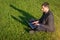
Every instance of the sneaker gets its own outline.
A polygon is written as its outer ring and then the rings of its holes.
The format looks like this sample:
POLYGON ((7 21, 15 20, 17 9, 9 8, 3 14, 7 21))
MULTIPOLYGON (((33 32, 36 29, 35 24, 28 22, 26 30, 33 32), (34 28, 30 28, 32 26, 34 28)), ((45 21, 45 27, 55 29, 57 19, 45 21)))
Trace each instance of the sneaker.
POLYGON ((34 33, 34 30, 30 30, 29 33, 32 34, 34 33))

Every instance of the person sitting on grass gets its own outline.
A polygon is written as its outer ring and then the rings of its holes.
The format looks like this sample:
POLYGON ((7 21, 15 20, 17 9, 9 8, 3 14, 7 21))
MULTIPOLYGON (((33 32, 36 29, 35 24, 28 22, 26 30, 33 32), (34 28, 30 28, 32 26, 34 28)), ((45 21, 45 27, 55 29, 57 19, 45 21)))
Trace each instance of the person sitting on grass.
POLYGON ((53 14, 50 10, 49 7, 49 3, 47 2, 45 2, 41 5, 42 7, 43 14, 39 20, 33 20, 35 21, 31 20, 30 19, 31 24, 35 24, 33 25, 37 27, 35 28, 30 30, 29 32, 32 33, 36 31, 41 31, 50 32, 54 32, 55 28, 54 27, 54 18, 53 14), (32 21, 34 22, 31 22, 32 21))

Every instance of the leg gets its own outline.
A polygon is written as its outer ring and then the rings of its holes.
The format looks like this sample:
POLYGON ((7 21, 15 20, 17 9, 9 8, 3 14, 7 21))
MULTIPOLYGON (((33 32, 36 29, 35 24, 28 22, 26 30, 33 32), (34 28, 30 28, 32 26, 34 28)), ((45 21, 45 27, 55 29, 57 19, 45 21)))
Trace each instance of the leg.
POLYGON ((47 32, 47 29, 42 27, 40 26, 41 25, 37 26, 36 30, 38 31, 42 31, 47 32))
POLYGON ((44 31, 44 32, 53 32, 55 29, 53 27, 52 28, 45 28, 41 26, 38 26, 36 29, 36 30, 38 30, 38 31, 44 31), (53 28, 53 29, 52 29, 53 28))

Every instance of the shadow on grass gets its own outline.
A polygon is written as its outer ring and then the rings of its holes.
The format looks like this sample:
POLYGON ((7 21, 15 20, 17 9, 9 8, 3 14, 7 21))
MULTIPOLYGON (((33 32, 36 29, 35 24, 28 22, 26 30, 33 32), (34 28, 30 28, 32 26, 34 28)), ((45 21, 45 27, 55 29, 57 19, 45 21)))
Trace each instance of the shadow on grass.
MULTIPOLYGON (((12 15, 11 16, 12 18, 21 23, 24 25, 28 26, 29 28, 29 26, 26 21, 28 21, 33 18, 33 19, 37 19, 36 18, 32 16, 32 15, 27 12, 23 10, 19 9, 12 5, 9 6, 21 13, 23 16, 19 16, 18 15, 19 19, 12 15)), ((28 32, 29 29, 27 28, 23 28, 28 32)))

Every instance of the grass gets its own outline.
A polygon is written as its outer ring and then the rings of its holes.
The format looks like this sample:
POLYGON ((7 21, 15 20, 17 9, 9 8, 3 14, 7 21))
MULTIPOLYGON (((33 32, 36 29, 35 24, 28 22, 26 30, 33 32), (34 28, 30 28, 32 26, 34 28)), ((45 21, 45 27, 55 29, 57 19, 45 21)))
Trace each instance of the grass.
POLYGON ((60 13, 59 15, 60 11, 60 0, 0 0, 0 40, 60 40, 60 22, 59 24, 60 20, 59 17, 60 19, 60 13), (54 18, 56 31, 52 33, 48 32, 50 33, 40 32, 34 33, 33 35, 29 34, 28 29, 29 31, 29 28, 26 22, 25 23, 25 19, 30 20, 28 19, 34 18, 35 19, 39 19, 40 18, 42 14, 41 9, 41 4, 46 1, 50 3, 50 8, 51 10, 54 14, 54 18))

